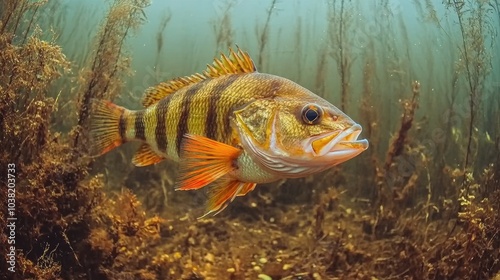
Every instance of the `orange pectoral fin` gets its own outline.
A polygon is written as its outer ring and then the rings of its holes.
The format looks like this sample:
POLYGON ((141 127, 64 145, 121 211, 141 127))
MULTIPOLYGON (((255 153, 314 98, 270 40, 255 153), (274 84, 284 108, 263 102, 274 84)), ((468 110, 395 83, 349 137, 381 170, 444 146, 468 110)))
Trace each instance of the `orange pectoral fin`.
POLYGON ((232 146, 202 136, 186 134, 183 144, 180 158, 180 177, 177 190, 189 190, 202 188, 207 185, 235 169, 235 161, 241 153, 241 150, 232 146))
POLYGON ((215 212, 214 215, 216 215, 225 209, 229 203, 229 202, 233 201, 236 196, 241 196, 241 190, 250 190, 255 187, 256 183, 241 182, 237 180, 226 180, 222 179, 220 183, 212 187, 209 191, 209 199, 207 203, 207 211, 201 218, 206 216, 211 213, 215 212))

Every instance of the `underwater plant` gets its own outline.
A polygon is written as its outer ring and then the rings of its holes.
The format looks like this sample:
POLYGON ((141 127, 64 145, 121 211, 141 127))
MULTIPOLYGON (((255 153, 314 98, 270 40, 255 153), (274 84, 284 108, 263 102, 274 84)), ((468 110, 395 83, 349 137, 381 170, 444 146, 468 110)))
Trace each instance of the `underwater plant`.
POLYGON ((78 94, 78 117, 77 126, 74 132, 73 146, 79 150, 83 150, 86 141, 81 139, 82 130, 88 125, 88 120, 91 110, 90 103, 93 98, 102 98, 113 99, 121 90, 121 75, 129 66, 129 58, 124 54, 123 45, 129 33, 138 27, 145 19, 144 8, 149 5, 149 0, 116 0, 111 6, 108 14, 96 39, 96 48, 89 68, 83 79, 80 91, 78 94))
POLYGON ((52 42, 40 39, 41 30, 37 28, 32 30, 32 16, 37 10, 39 6, 25 1, 7 1, 4 5, 4 9, 1 15, 0 49, 2 53, 0 57, 0 115, 1 123, 0 136, 6 147, 11 147, 12 150, 2 150, 2 162, 14 162, 25 163, 31 161, 34 155, 38 155, 50 139, 48 131, 50 126, 50 115, 55 108, 56 100, 47 97, 51 84, 65 72, 69 71, 69 64, 61 48, 52 42), (21 20, 26 14, 30 15, 30 23, 23 32, 18 29, 21 20), (15 40, 20 33, 22 40, 15 40))
POLYGON ((220 2, 219 4, 224 5, 216 7, 221 11, 217 14, 218 18, 213 21, 213 30, 215 35, 216 45, 216 50, 220 51, 225 49, 229 49, 233 44, 233 38, 234 34, 233 28, 231 22, 231 10, 234 4, 234 1, 225 1, 224 3, 220 2))
POLYGON ((157 46, 156 50, 155 67, 154 69, 157 69, 159 67, 161 54, 162 51, 164 46, 164 32, 166 27, 168 23, 171 19, 172 15, 170 11, 167 12, 169 13, 164 14, 161 20, 158 31, 156 36, 157 46))
POLYGON ((340 108, 345 111, 347 106, 347 102, 349 98, 350 90, 350 81, 352 64, 355 59, 349 51, 349 46, 352 42, 349 37, 352 23, 352 11, 345 9, 345 0, 339 0, 340 4, 340 10, 337 12, 337 1, 335 0, 331 3, 329 3, 329 21, 330 49, 330 55, 335 59, 340 80, 341 91, 340 95, 341 99, 340 104, 340 108))
MULTIPOLYGON (((49 97, 53 84, 69 72, 70 63, 62 52, 62 48, 51 41, 42 40, 42 31, 31 22, 21 30, 18 23, 26 17, 32 19, 42 1, 34 5, 29 1, 7 1, 2 4, 0 42, 0 105, 1 145, 6 148, 0 152, 1 163, 9 163, 10 168, 15 170, 15 207, 11 209, 9 218, 16 218, 15 243, 10 244, 15 247, 15 261, 8 268, 8 256, 0 265, 0 279, 45 279, 106 278, 111 279, 130 277, 125 275, 147 275, 149 271, 139 272, 138 261, 128 256, 139 254, 153 242, 158 233, 158 226, 161 220, 157 218, 147 219, 134 195, 124 192, 114 200, 108 199, 102 189, 104 180, 99 176, 88 178, 88 159, 74 156, 86 153, 71 145, 70 139, 52 130, 51 120, 57 108, 58 98, 49 97), (129 269, 124 269, 120 263, 128 263, 127 267, 135 266, 136 272, 131 273, 129 269), (20 34, 23 40, 15 40, 15 36, 20 34), (134 244, 123 249, 123 244, 134 244)), ((0 237, 1 244, 7 244, 8 231, 2 230, 0 237)), ((7 213, 2 210, 0 217, 3 225, 7 223, 7 213)), ((7 192, 1 192, 0 198, 7 202, 7 192)), ((8 182, 2 171, 1 182, 8 182)))
POLYGON ((463 183, 466 184, 466 177, 468 173, 471 162, 473 151, 474 134, 477 112, 480 105, 481 97, 484 86, 483 84, 486 77, 490 70, 488 63, 491 59, 491 55, 486 51, 485 40, 485 35, 492 31, 488 26, 488 13, 486 9, 489 7, 487 1, 468 1, 466 7, 465 2, 456 0, 451 0, 446 3, 446 7, 453 10, 456 14, 458 19, 458 23, 462 37, 460 51, 463 65, 458 66, 465 72, 467 84, 469 92, 469 118, 466 151, 463 166, 463 183))
POLYGON ((260 69, 265 70, 266 68, 264 64, 264 51, 267 44, 269 40, 270 33, 269 33, 271 17, 276 7, 278 0, 272 0, 270 6, 267 10, 267 14, 262 30, 257 29, 256 31, 259 42, 259 47, 257 63, 257 67, 260 69))

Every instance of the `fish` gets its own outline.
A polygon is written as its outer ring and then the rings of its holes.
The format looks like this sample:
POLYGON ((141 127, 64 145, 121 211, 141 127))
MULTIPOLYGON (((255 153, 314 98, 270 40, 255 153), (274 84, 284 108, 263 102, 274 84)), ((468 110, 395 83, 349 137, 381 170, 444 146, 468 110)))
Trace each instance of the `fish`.
POLYGON ((222 53, 203 72, 170 80, 146 89, 142 100, 143 110, 130 110, 106 100, 94 100, 90 126, 90 138, 96 155, 102 155, 127 142, 136 141, 143 142, 131 161, 137 166, 148 166, 168 159, 179 163, 179 173, 175 186, 175 190, 195 190, 207 187, 208 198, 205 215, 219 213, 238 196, 244 196, 253 190, 257 184, 273 182, 281 179, 305 177, 325 170, 353 158, 368 148, 368 140, 358 138, 363 128, 343 112, 329 102, 293 81, 279 76, 258 72, 249 54, 238 47, 235 52, 231 47, 227 56, 222 53))

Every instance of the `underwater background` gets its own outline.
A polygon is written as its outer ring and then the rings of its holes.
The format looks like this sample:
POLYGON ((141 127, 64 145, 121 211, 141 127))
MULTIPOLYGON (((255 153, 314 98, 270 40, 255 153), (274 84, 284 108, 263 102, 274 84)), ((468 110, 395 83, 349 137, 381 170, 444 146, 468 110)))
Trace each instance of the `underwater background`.
MULTIPOLYGON (((10 184, 8 171, 15 164, 15 272, 8 269, 11 230, 6 226, 0 237, 5 261, 0 262, 1 279, 435 279, 500 279, 500 2, 496 0, 384 0, 374 1, 350 0, 312 1, 294 0, 228 1, 66 0, 3 0, 0 4, 0 150, 2 186, 10 184), (258 186, 254 191, 230 204, 225 211, 215 216, 197 219, 204 212, 205 191, 174 192, 177 165, 167 161, 148 167, 136 168, 130 161, 138 145, 127 144, 101 157, 90 156, 87 132, 91 98, 107 99, 128 108, 139 109, 143 90, 162 81, 203 71, 214 58, 237 46, 250 53, 259 71, 289 78, 331 102, 364 127, 361 137, 369 139, 370 148, 355 158, 318 175, 258 186)), ((2 225, 8 224, 8 187, 2 188, 2 225)))

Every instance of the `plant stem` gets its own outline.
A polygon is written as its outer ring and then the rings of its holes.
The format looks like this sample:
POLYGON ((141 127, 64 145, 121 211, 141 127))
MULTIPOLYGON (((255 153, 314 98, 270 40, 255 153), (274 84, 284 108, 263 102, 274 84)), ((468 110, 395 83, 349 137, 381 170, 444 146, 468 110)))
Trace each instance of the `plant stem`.
POLYGON ((25 43, 27 38, 33 22, 39 7, 38 5, 37 5, 34 11, 28 26, 27 30, 25 31, 25 35, 23 39, 23 43, 21 44, 24 44, 25 43))
POLYGON ((471 151, 472 139, 474 119, 474 109, 475 111, 474 101, 476 94, 476 89, 477 85, 473 85, 471 73, 469 67, 469 62, 468 51, 465 40, 465 32, 463 26, 461 9, 462 9, 464 5, 454 0, 454 6, 459 22, 462 37, 463 53, 466 69, 467 75, 467 79, 470 91, 470 101, 469 99, 470 112, 469 131, 468 135, 466 155, 464 165, 463 172, 464 170, 463 179, 463 183, 466 183, 467 175, 466 171, 469 164, 469 159, 471 151))
POLYGON ((267 42, 268 36, 268 32, 269 24, 272 12, 274 8, 276 1, 277 0, 273 0, 270 8, 269 9, 263 31, 260 38, 261 44, 260 43, 259 53, 258 66, 260 67, 262 66, 263 56, 263 51, 265 46, 267 42))
POLYGON ((344 0, 342 0, 341 3, 340 17, 339 32, 340 54, 339 53, 340 59, 340 67, 341 85, 342 89, 341 90, 341 110, 345 112, 346 102, 346 98, 347 92, 345 76, 346 76, 346 71, 347 61, 345 61, 344 56, 343 32, 344 26, 343 20, 344 12, 344 0))

